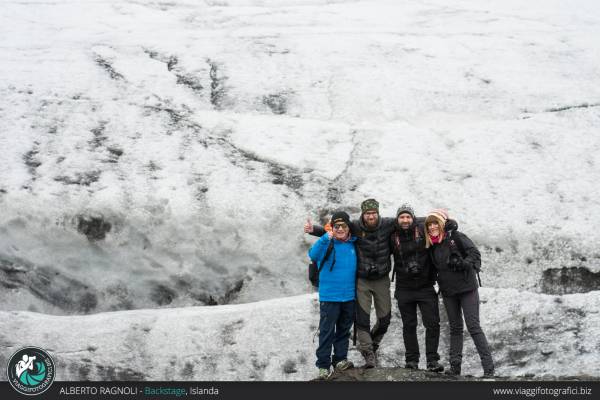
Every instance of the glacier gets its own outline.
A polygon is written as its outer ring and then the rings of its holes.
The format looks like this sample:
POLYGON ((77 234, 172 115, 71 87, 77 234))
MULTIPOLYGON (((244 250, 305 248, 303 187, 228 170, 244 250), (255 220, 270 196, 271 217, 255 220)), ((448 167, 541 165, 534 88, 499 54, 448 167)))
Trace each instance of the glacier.
MULTIPOLYGON (((492 323, 501 374, 598 374, 598 324, 593 307, 600 293, 599 209, 600 43, 600 6, 592 0, 560 1, 455 1, 245 0, 165 1, 105 0, 91 2, 7 0, 1 6, 0 111, 0 303, 3 343, 0 356, 6 360, 14 347, 35 339, 58 352, 64 379, 103 379, 109 376, 75 360, 84 357, 107 368, 117 349, 87 355, 85 346, 102 348, 104 336, 92 333, 108 321, 115 321, 109 337, 126 337, 117 350, 166 345, 146 338, 142 326, 155 317, 169 321, 162 329, 177 343, 176 314, 197 321, 198 331, 184 325, 185 336, 203 335, 201 326, 209 326, 217 343, 242 313, 257 313, 256 330, 290 311, 260 315, 262 305, 293 309, 294 317, 263 346, 250 334, 247 350, 234 346, 245 370, 235 369, 230 356, 216 357, 207 346, 195 348, 219 374, 193 368, 189 379, 307 379, 315 345, 305 338, 314 322, 313 295, 306 279, 306 251, 313 240, 301 232, 306 217, 323 223, 332 210, 341 208, 358 217, 358 204, 369 196, 380 200, 383 216, 393 216, 400 203, 411 202, 419 216, 436 207, 445 207, 482 251, 485 304, 484 329, 492 323), (18 338, 14 328, 36 322, 49 324, 57 342, 40 337, 18 338), (61 321, 78 326, 83 348, 58 340, 67 333, 61 321), (534 343, 537 336, 545 338, 558 322, 561 341, 534 343), (292 348, 260 368, 269 353, 292 348), (283 373, 279 364, 297 365, 297 373, 283 373)), ((386 364, 400 360, 400 319, 395 316, 386 364)), ((130 361, 139 378, 171 379, 166 369, 141 372, 141 360, 130 361)), ((169 362, 166 349, 143 356, 160 363, 169 362)), ((176 355, 174 365, 185 369, 189 359, 176 355)))

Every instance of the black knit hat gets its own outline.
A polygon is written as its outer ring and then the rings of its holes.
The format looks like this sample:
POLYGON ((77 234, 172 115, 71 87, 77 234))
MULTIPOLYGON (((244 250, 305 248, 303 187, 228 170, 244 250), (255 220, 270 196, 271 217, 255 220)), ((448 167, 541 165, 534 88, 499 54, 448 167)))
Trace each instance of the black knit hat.
POLYGON ((409 204, 405 203, 399 207, 396 214, 397 219, 401 214, 406 213, 410 214, 413 219, 415 218, 414 210, 413 209, 409 204))
POLYGON ((379 204, 376 200, 371 198, 366 200, 361 203, 361 211, 363 214, 368 211, 374 211, 379 212, 379 204))
POLYGON ((346 212, 342 211, 337 211, 335 212, 334 212, 331 219, 331 223, 332 225, 336 223, 337 222, 343 222, 350 226, 350 218, 348 214, 346 212))

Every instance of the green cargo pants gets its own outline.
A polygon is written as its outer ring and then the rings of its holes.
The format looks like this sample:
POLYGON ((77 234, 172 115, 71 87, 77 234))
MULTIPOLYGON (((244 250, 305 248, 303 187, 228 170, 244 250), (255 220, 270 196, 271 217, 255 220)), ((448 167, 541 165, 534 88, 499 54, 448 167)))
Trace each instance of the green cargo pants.
POLYGON ((358 350, 362 353, 376 350, 388 329, 391 318, 391 305, 390 282, 389 276, 385 276, 375 280, 369 280, 358 277, 357 284, 356 325, 358 341, 358 350), (372 302, 374 304, 377 321, 371 331, 370 329, 370 315, 372 302))

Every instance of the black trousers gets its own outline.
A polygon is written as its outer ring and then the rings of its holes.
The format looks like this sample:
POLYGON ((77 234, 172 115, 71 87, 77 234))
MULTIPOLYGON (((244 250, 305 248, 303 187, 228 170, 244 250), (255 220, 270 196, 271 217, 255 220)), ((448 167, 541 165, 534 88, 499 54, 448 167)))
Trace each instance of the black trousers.
POLYGON ((426 287, 419 289, 409 289, 397 288, 395 295, 403 324, 403 336, 406 353, 405 354, 406 362, 419 362, 420 355, 417 334, 417 326, 418 322, 417 307, 419 308, 422 318, 426 333, 425 338, 426 359, 428 364, 440 360, 438 350, 440 331, 440 324, 438 296, 433 287, 426 287))
POLYGON ((450 326, 450 364, 460 366, 462 361, 463 343, 463 315, 468 331, 472 338, 481 360, 482 365, 484 372, 494 372, 494 363, 491 354, 491 350, 485 335, 480 325, 479 314, 479 300, 478 289, 474 291, 463 293, 453 296, 443 297, 444 304, 446 309, 450 326))
POLYGON ((319 342, 319 345, 316 351, 317 360, 316 365, 319 368, 329 369, 331 365, 337 364, 337 362, 347 359, 349 344, 350 330, 354 321, 355 307, 355 300, 344 302, 320 302, 319 342), (333 347, 333 359, 330 355, 333 347))

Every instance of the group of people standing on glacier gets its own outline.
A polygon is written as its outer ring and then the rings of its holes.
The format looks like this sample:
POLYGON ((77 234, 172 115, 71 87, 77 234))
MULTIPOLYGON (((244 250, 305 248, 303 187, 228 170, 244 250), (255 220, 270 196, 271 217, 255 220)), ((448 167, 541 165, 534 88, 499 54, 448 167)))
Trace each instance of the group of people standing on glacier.
POLYGON ((379 203, 374 199, 367 199, 361 203, 361 214, 359 220, 352 220, 345 211, 335 211, 328 226, 313 225, 308 219, 304 227, 305 233, 320 237, 309 250, 309 256, 318 268, 320 309, 319 344, 316 353, 320 379, 327 379, 334 370, 342 371, 353 367, 352 362, 347 359, 350 331, 354 323, 358 342, 357 346, 365 361, 364 368, 374 368, 377 363, 377 352, 391 321, 391 281, 395 280, 395 296, 402 320, 406 368, 418 369, 420 356, 417 334, 417 307, 420 311, 425 330, 426 370, 440 373, 444 371, 438 352, 440 329, 438 295, 434 287, 437 280, 447 314, 450 327, 450 341, 449 368, 445 374, 460 375, 463 349, 463 317, 480 357, 485 378, 494 376, 494 366, 489 344, 479 322, 478 272, 481 266, 480 252, 469 238, 458 230, 458 223, 449 217, 445 209, 434 209, 424 217, 417 218, 412 207, 406 204, 397 209, 396 218, 384 218, 379 215, 379 203), (377 320, 371 330, 370 315, 373 302, 377 320))

